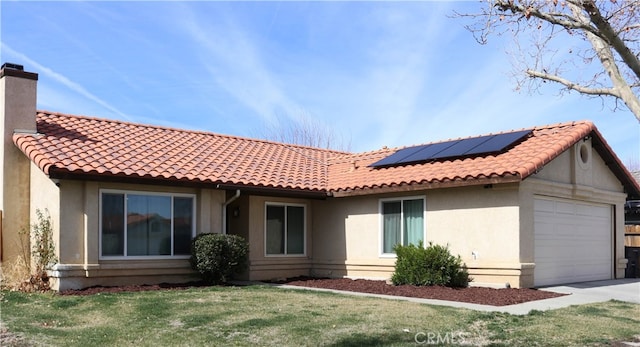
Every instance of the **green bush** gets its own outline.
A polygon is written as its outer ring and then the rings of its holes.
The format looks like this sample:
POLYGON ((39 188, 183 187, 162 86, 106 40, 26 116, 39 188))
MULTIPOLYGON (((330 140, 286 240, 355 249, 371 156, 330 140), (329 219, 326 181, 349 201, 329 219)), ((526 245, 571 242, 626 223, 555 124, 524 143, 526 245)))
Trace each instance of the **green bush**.
POLYGON ((218 284, 227 282, 232 276, 241 272, 246 269, 248 258, 248 245, 244 238, 237 235, 230 235, 206 233, 197 235, 192 241, 191 254, 191 267, 200 273, 204 281, 211 284, 218 284))
POLYGON ((394 285, 399 285, 406 284, 420 286, 425 286, 438 285, 452 287, 467 287, 471 279, 459 255, 455 257, 451 254, 448 248, 440 245, 434 244, 430 242, 428 247, 425 249, 421 240, 417 246, 412 244, 407 246, 397 245, 393 248, 397 257, 395 267, 395 271, 391 278, 394 285))

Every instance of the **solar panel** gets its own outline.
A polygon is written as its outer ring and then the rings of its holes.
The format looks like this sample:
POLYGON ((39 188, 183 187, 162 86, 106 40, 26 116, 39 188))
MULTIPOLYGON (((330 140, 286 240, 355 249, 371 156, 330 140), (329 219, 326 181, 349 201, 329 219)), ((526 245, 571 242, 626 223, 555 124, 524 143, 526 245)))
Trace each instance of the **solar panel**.
POLYGON ((454 140, 456 141, 451 141, 427 145, 421 150, 403 159, 402 163, 408 163, 425 161, 430 160, 437 156, 442 151, 446 150, 460 141, 461 140, 454 140))
POLYGON ((371 165, 372 166, 387 166, 396 164, 403 161, 403 159, 420 150, 426 146, 413 146, 415 147, 410 147, 398 150, 394 153, 371 165))
POLYGON ((516 142, 528 135, 533 131, 529 130, 523 130, 525 131, 520 131, 495 135, 487 141, 469 151, 466 155, 480 154, 485 153, 494 153, 501 152, 511 145, 516 142))
POLYGON ((461 140, 441 152, 437 153, 437 157, 440 158, 454 157, 458 156, 465 155, 476 147, 490 140, 494 135, 488 135, 490 136, 485 136, 461 140))
POLYGON ((418 146, 410 147, 399 150, 377 162, 370 165, 370 167, 383 167, 401 165, 455 157, 462 157, 476 155, 498 153, 503 151, 532 132, 532 130, 525 130, 508 133, 477 137, 418 146))

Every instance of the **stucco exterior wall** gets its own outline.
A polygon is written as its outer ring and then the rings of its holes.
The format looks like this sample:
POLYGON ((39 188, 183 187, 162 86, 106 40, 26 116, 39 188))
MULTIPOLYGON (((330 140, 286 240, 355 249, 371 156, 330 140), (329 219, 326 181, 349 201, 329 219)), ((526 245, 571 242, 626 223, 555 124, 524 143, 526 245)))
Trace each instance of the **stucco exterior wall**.
MULTIPOLYGON (((31 188, 29 193, 31 202, 30 207, 30 219, 32 224, 38 222, 37 215, 38 210, 46 216, 48 214, 51 219, 54 240, 60 240, 60 191, 56 183, 47 177, 35 164, 31 164, 30 178, 31 182, 31 188)), ((61 246, 56 245, 56 255, 58 259, 62 259, 63 255, 61 246)))
POLYGON ((314 254, 312 274, 316 276, 337 277, 380 278, 389 278, 396 259, 380 256, 379 211, 379 199, 369 196, 359 196, 347 198, 335 198, 322 201, 314 201, 313 240, 313 248, 314 254))
POLYGON ((206 189, 94 182, 61 180, 59 184, 60 196, 60 217, 58 238, 56 242, 60 252, 60 263, 56 265, 51 273, 53 288, 59 290, 85 287, 95 285, 109 285, 175 282, 184 282, 197 278, 188 263, 188 257, 160 259, 126 259, 120 260, 100 259, 100 191, 104 189, 143 192, 196 194, 196 233, 209 232, 221 232, 222 222, 220 207, 224 201, 224 191, 206 189))
MULTIPOLYGON (((538 173, 522 181, 519 194, 520 206, 520 242, 521 258, 523 262, 534 262, 535 257, 534 202, 536 197, 549 197, 565 199, 581 202, 612 205, 614 259, 612 259, 614 278, 623 278, 627 260, 624 257, 624 205, 626 198, 624 187, 593 148, 591 138, 581 141, 549 163, 538 173)), ((533 278, 524 283, 528 286, 533 285, 533 278)))
POLYGON ((520 258, 519 239, 520 222, 519 215, 518 184, 508 184, 504 185, 482 186, 436 190, 427 194, 427 240, 442 245, 448 244, 452 254, 461 256, 476 284, 496 284, 503 285, 508 283, 513 287, 521 287, 520 277, 528 271, 530 265, 522 262, 520 258))
MULTIPOLYGON (((310 274, 313 254, 312 243, 313 228, 312 221, 315 215, 313 211, 311 201, 304 199, 287 198, 279 197, 249 196, 247 200, 243 200, 246 207, 248 199, 248 239, 250 247, 249 254, 249 268, 248 279, 253 280, 268 280, 292 277, 310 274), (306 253, 303 255, 289 255, 285 256, 269 255, 265 255, 265 204, 268 202, 301 204, 306 206, 306 232, 305 239, 306 253)), ((242 209, 239 213, 245 213, 242 209)))
POLYGON ((20 255, 19 246, 20 242, 19 231, 30 227, 30 203, 29 199, 30 185, 30 162, 13 143, 12 137, 15 130, 35 133, 36 129, 35 115, 36 111, 36 80, 12 76, 5 76, 0 79, 0 132, 2 147, 0 151, 0 211, 2 211, 2 228, 0 254, 0 261, 13 261, 20 255))
POLYGON ((314 203, 314 274, 322 276, 341 276, 389 279, 394 269, 395 257, 381 254, 380 199, 406 196, 426 198, 426 241, 449 246, 453 254, 460 254, 478 282, 514 282, 523 267, 519 260, 518 233, 519 226, 518 186, 513 184, 501 186, 487 187, 454 188, 397 194, 333 199, 314 203))

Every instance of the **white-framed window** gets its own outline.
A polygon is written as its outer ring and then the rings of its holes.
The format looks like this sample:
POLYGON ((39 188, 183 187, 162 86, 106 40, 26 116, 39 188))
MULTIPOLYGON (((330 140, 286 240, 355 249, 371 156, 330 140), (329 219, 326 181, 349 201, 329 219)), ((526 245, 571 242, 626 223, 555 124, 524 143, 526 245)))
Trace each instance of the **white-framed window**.
POLYGON ((265 205, 265 256, 304 256, 306 253, 306 205, 301 204, 283 203, 275 203, 267 202, 265 205))
POLYGON ((195 234, 195 195, 191 194, 161 193, 114 190, 100 190, 100 257, 104 259, 121 258, 147 259, 152 258, 188 258, 190 254, 190 243, 195 234))
POLYGON ((406 245, 413 244, 417 245, 419 241, 425 241, 425 209, 426 201, 425 197, 404 197, 398 198, 380 199, 381 255, 391 256, 395 255, 393 249, 397 244, 406 245))

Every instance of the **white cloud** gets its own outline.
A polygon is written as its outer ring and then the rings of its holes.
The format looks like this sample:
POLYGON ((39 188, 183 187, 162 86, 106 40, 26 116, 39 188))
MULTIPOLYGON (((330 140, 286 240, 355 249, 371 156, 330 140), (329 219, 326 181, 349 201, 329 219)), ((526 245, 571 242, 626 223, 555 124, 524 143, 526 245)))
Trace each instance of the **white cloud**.
POLYGON ((272 121, 277 114, 294 115, 301 112, 302 108, 295 101, 290 99, 278 78, 265 66, 264 59, 256 43, 250 35, 234 24, 232 19, 226 18, 219 13, 215 21, 205 20, 186 7, 183 7, 182 19, 183 28, 195 43, 192 47, 196 47, 203 68, 208 74, 205 78, 209 78, 216 82, 217 86, 223 89, 241 103, 267 121, 272 121))
POLYGON ((65 76, 47 67, 42 65, 34 60, 23 54, 14 50, 9 46, 3 42, 1 44, 1 48, 3 52, 18 59, 19 61, 24 62, 32 67, 33 70, 50 78, 57 83, 61 84, 67 88, 72 92, 77 94, 101 106, 105 109, 123 119, 128 120, 132 120, 130 116, 122 112, 112 105, 86 90, 83 86, 71 80, 65 76))

